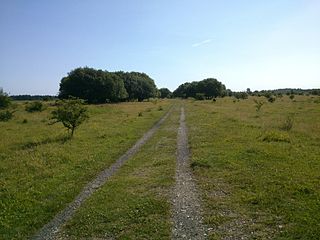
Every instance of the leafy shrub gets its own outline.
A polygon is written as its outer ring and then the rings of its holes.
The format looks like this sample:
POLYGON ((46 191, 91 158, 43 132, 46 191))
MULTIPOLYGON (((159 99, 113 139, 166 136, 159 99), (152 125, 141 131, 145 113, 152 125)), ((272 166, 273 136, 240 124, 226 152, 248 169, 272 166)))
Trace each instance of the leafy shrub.
POLYGON ((87 112, 87 108, 84 105, 84 101, 80 99, 75 98, 71 98, 67 100, 62 100, 58 102, 58 107, 56 110, 52 111, 52 115, 51 119, 55 121, 50 124, 52 124, 60 122, 68 129, 68 133, 71 129, 71 133, 70 137, 73 137, 74 131, 74 130, 88 118, 87 112))
POLYGON ((35 102, 28 103, 25 108, 26 111, 29 112, 40 112, 44 110, 44 106, 42 102, 38 101, 33 101, 35 102))
POLYGON ((272 103, 277 99, 273 96, 270 96, 266 99, 271 103, 272 103))
POLYGON ((4 110, 6 111, 0 111, 0 121, 4 121, 2 122, 10 120, 13 116, 13 112, 8 110, 4 110))
POLYGON ((293 116, 288 116, 285 120, 280 128, 282 130, 286 131, 290 131, 292 129, 294 120, 293 116))
POLYGON ((245 92, 235 92, 234 95, 235 98, 240 99, 247 99, 248 98, 248 94, 245 92))
POLYGON ((264 104, 266 102, 255 100, 257 99, 252 100, 256 103, 255 108, 256 106, 256 112, 259 112, 261 108, 264 104))

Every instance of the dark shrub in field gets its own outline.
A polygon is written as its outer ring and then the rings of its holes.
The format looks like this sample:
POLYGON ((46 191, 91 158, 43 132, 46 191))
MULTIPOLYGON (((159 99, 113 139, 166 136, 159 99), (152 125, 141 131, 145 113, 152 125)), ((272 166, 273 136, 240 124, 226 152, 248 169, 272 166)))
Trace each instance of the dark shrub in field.
POLYGON ((9 106, 11 102, 11 100, 7 93, 4 92, 3 89, 0 88, 0 109, 4 109, 8 107, 9 107, 9 106))
POLYGON ((4 110, 6 111, 0 111, 0 121, 6 121, 10 120, 13 116, 13 112, 8 110, 4 110))
POLYGON ((37 112, 42 111, 44 110, 44 106, 42 102, 38 101, 33 101, 35 102, 28 103, 25 108, 26 111, 31 112, 37 112))
POLYGON ((293 116, 288 116, 285 120, 280 128, 282 130, 286 131, 290 131, 292 129, 294 120, 293 116))
POLYGON ((272 103, 277 99, 273 96, 271 96, 267 98, 270 103, 272 103))
POLYGON ((264 103, 263 101, 259 101, 255 99, 254 100, 254 101, 256 105, 255 104, 256 110, 256 112, 259 112, 264 103))

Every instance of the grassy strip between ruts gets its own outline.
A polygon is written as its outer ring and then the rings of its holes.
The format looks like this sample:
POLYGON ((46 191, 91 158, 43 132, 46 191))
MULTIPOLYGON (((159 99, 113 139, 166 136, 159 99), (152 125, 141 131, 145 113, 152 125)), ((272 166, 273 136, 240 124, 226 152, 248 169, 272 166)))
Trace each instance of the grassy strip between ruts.
POLYGON ((252 97, 246 100, 234 101, 230 98, 219 99, 215 102, 211 101, 189 101, 186 108, 186 117, 189 128, 189 138, 192 156, 192 167, 202 193, 206 223, 211 229, 210 239, 319 239, 320 231, 320 128, 319 121, 320 117, 319 104, 313 101, 311 97, 297 96, 295 102, 286 97, 278 99, 273 103, 265 103, 259 113, 256 111, 252 97), (291 130, 285 131, 283 127, 288 115, 293 117, 293 125, 291 130))
POLYGON ((74 139, 66 141, 66 131, 59 125, 48 126, 49 112, 53 109, 50 105, 46 111, 35 113, 28 113, 24 111, 24 105, 20 103, 12 121, 0 123, 1 136, 0 151, 1 193, 0 212, 0 239, 25 239, 31 236, 77 195, 84 185, 89 181, 100 171, 109 166, 121 155, 157 121, 168 109, 172 101, 159 101, 157 102, 129 103, 89 106, 90 119, 76 130, 74 139))
POLYGON ((97 239, 101 238, 120 239, 170 239, 171 232, 170 215, 170 199, 172 187, 174 183, 177 129, 179 125, 179 118, 180 112, 178 107, 175 107, 170 115, 157 132, 147 144, 143 146, 136 156, 131 159, 121 168, 119 172, 108 181, 99 191, 95 193, 84 204, 70 221, 64 228, 61 235, 61 239, 97 239))

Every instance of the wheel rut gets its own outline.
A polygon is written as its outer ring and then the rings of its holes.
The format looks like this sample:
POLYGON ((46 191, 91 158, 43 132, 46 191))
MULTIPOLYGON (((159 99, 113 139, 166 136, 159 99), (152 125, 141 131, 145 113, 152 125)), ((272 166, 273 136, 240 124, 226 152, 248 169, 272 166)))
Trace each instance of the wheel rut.
POLYGON ((173 201, 172 214, 173 225, 172 234, 172 239, 190 239, 195 240, 206 239, 206 233, 201 214, 201 207, 195 183, 193 179, 189 163, 189 153, 187 131, 184 108, 181 107, 180 123, 177 140, 177 155, 176 176, 175 174, 176 184, 174 188, 172 203, 173 201))
POLYGON ((103 185, 107 182, 109 178, 115 174, 125 162, 129 160, 132 156, 136 154, 140 149, 154 134, 156 132, 172 111, 173 107, 153 126, 150 130, 149 130, 124 154, 113 164, 98 174, 98 176, 86 185, 83 189, 69 205, 63 210, 59 213, 36 234, 32 239, 42 240, 50 240, 57 239, 61 228, 74 214, 89 197, 103 185))

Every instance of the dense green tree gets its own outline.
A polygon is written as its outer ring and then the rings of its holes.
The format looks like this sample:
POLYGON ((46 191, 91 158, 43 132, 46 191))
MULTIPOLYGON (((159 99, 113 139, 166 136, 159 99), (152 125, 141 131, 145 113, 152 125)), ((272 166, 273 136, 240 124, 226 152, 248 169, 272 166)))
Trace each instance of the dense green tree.
POLYGON ((171 98, 172 96, 172 92, 167 88, 163 88, 159 89, 160 94, 160 98, 171 98))
POLYGON ((209 78, 203 80, 199 82, 185 83, 181 85, 173 92, 173 96, 176 97, 180 97, 185 98, 192 97, 198 99, 207 99, 214 98, 220 96, 222 96, 221 97, 226 95, 226 88, 222 83, 217 80, 213 78, 209 78))
POLYGON ((127 93, 124 87, 123 81, 116 74, 100 70, 96 70, 92 68, 84 67, 86 68, 78 68, 70 72, 67 77, 65 77, 61 80, 59 97, 64 99, 72 96, 87 100, 89 104, 90 103, 104 103, 109 101, 114 102, 122 101, 128 97, 127 93))
POLYGON ((115 72, 122 80, 123 78, 125 88, 128 94, 128 99, 131 100, 136 100, 141 101, 148 98, 157 97, 157 89, 153 79, 151 79, 148 75, 144 73, 134 72, 125 72, 119 71, 121 72, 115 72))
POLYGON ((11 100, 7 93, 4 92, 2 88, 0 88, 0 109, 4 109, 8 107, 9 107, 10 103, 11 105, 11 100))

